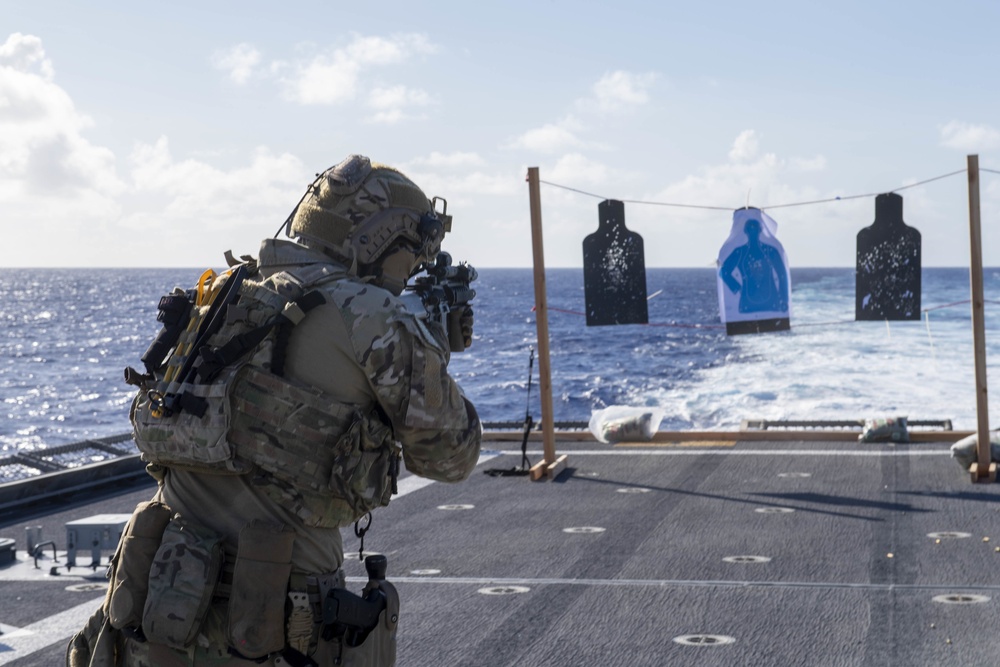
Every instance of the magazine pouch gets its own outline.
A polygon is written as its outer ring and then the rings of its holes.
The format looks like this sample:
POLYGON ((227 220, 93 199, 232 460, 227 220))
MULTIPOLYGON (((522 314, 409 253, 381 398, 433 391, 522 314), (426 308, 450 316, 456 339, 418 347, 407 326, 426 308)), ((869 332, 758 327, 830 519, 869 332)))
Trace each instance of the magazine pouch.
POLYGON ((285 609, 286 595, 291 569, 290 565, 295 533, 284 526, 255 521, 241 529, 229 600, 227 637, 230 644, 240 655, 250 659, 257 659, 285 648, 285 609))
POLYGON ((357 414, 351 426, 338 440, 334 448, 335 455, 330 480, 334 503, 338 507, 342 525, 349 525, 375 508, 388 505, 398 471, 399 446, 395 442, 391 428, 374 413, 363 415, 357 414))
POLYGON ((149 575, 148 593, 142 617, 142 630, 149 641, 180 649, 186 648, 194 642, 209 605, 220 574, 223 558, 221 538, 210 530, 186 521, 176 514, 164 531, 161 543, 154 557, 149 575))
POLYGON ((160 546, 164 531, 170 521, 172 511, 165 505, 158 502, 144 502, 138 504, 121 539, 118 552, 112 565, 111 590, 109 598, 108 613, 111 626, 117 629, 138 627, 141 623, 143 609, 147 595, 150 571, 154 557, 160 546))
POLYGON ((175 468, 223 474, 244 474, 250 470, 250 465, 236 459, 232 446, 226 436, 231 417, 228 393, 232 379, 239 369, 237 365, 223 370, 215 381, 210 383, 158 383, 156 390, 148 392, 139 391, 133 401, 130 416, 135 441, 144 461, 175 468), (161 413, 156 397, 171 393, 179 395, 185 401, 200 404, 202 411, 184 410, 167 416, 161 413))

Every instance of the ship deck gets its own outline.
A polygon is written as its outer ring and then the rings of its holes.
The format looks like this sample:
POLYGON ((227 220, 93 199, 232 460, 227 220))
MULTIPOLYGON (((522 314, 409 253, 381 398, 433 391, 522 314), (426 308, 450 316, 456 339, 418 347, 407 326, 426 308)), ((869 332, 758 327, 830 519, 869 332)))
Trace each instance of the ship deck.
MULTIPOLYGON (((453 486, 405 476, 391 505, 376 512, 365 548, 388 555, 389 576, 402 596, 398 665, 553 666, 583 665, 760 666, 1000 665, 1000 515, 1000 486, 974 483, 949 454, 950 441, 879 444, 809 438, 742 439, 738 436, 694 440, 678 435, 642 445, 604 445, 585 438, 559 438, 557 452, 568 456, 565 468, 551 481, 489 476, 483 471, 520 466, 520 442, 511 440, 486 441, 479 466, 468 481, 453 486)), ((43 526, 43 539, 55 540, 58 558, 66 547, 66 522, 100 514, 128 513, 151 493, 152 481, 143 481, 45 502, 0 516, 0 537, 17 540, 17 562, 0 570, 0 665, 27 667, 62 665, 65 644, 103 597, 104 574, 85 566, 51 575, 51 550, 35 565, 24 553, 25 526, 43 526)), ((356 538, 345 530, 349 588, 360 590, 364 577, 356 538)), ((540 443, 531 442, 527 454, 533 463, 541 458, 540 443)))

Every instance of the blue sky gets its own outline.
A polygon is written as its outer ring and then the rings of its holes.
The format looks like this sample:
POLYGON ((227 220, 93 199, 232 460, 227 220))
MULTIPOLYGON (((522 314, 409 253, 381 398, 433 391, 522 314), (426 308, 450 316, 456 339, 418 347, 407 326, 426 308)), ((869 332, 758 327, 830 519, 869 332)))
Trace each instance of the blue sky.
MULTIPOLYGON (((856 232, 874 220, 873 198, 781 209, 772 205, 881 192, 965 168, 967 153, 979 154, 982 167, 1000 170, 999 2, 710 2, 691 3, 519 1, 496 3, 442 2, 90 2, 5 0, 0 6, 0 214, 3 220, 0 266, 220 266, 223 251, 256 254, 260 239, 273 235, 314 175, 354 152, 400 167, 430 194, 445 197, 456 222, 445 249, 477 266, 531 266, 526 169, 537 165, 543 180, 611 198, 737 208, 747 203, 770 210, 792 266, 853 266, 856 232)), ((729 233, 730 211, 626 204, 626 225, 644 236, 647 266, 710 266, 729 233)), ((903 191, 905 221, 922 232, 924 266, 968 266, 968 192, 963 174, 903 191)), ((542 202, 547 267, 582 265, 582 239, 597 228, 597 198, 543 185, 542 202)), ((985 264, 1000 265, 1000 174, 982 173, 985 264)))

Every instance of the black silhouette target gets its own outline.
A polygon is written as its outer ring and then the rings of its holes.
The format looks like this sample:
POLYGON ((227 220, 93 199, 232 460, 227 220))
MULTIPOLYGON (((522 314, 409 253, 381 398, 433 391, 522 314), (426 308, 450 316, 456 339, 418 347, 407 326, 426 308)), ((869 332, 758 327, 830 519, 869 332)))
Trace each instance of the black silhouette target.
POLYGON ((856 320, 919 320, 921 316, 921 235, 918 230, 905 224, 902 217, 903 198, 895 192, 877 195, 875 221, 871 226, 861 229, 857 236, 856 292, 856 320))
POLYGON ((599 204, 599 229, 583 240, 584 266, 584 280, 587 326, 626 324, 648 324, 647 296, 643 239, 639 234, 625 228, 624 202, 614 200, 605 200, 599 204))

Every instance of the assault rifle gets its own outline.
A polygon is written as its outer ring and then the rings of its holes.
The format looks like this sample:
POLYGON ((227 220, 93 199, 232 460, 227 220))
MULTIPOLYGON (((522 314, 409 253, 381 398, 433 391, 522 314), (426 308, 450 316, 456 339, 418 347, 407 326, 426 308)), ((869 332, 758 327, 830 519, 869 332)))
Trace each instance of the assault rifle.
POLYGON ((425 274, 417 277, 402 296, 410 311, 419 317, 424 317, 441 325, 447 334, 451 351, 460 352, 466 349, 461 329, 460 322, 465 306, 469 305, 477 293, 470 284, 478 278, 478 272, 465 261, 454 267, 450 253, 441 251, 433 264, 428 263, 423 266, 425 274))

